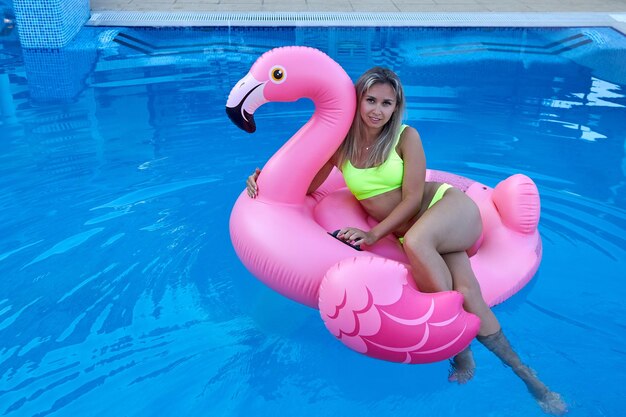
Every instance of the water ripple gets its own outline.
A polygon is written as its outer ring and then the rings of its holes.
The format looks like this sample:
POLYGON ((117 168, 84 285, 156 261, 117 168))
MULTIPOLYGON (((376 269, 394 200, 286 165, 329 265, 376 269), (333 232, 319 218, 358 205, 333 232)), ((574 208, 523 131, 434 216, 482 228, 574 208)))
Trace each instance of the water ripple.
POLYGON ((623 37, 606 28, 537 29, 471 29, 304 28, 256 29, 167 30, 83 28, 97 37, 97 54, 63 54, 65 73, 54 53, 29 54, 47 70, 37 75, 20 63, 21 53, 15 40, 16 59, 2 69, 2 150, 0 154, 0 251, 0 414, 8 416, 271 414, 280 409, 286 415, 410 414, 417 409, 428 415, 488 415, 496 408, 526 416, 540 412, 530 397, 486 351, 476 350, 484 379, 462 393, 445 381, 446 363, 417 367, 399 367, 353 354, 327 334, 316 313, 284 299, 254 280, 240 263, 231 247, 228 226, 230 211, 250 172, 265 161, 313 113, 311 101, 263 106, 258 115, 259 130, 252 140, 227 122, 223 107, 228 91, 260 53, 274 46, 298 43, 317 46, 335 58, 355 80, 363 69, 376 64, 394 67, 405 82, 409 123, 420 130, 431 166, 467 176, 492 186, 510 174, 522 172, 536 180, 542 199, 541 233, 544 240, 544 257, 538 275, 511 314, 501 316, 518 340, 520 351, 567 396, 580 398, 581 414, 612 413, 619 414, 619 394, 597 388, 608 378, 623 379, 624 371, 613 365, 623 359, 624 308, 620 296, 626 253, 624 94, 622 63, 623 37), (452 56, 460 46, 495 38, 515 45, 544 45, 582 33, 595 42, 563 56, 479 52, 452 56), (113 41, 121 33, 152 45, 150 55, 113 41), (437 46, 446 55, 425 57, 419 55, 428 44, 437 46), (66 100, 37 101, 43 92, 66 94, 66 100), (606 54, 615 57, 614 65, 604 65, 606 54), (45 87, 34 81, 55 80, 45 87), (77 78, 74 68, 86 68, 77 78))
POLYGON ((583 242, 593 247, 597 251, 614 260, 618 260, 623 256, 626 246, 626 211, 620 208, 601 203, 565 192, 551 192, 545 189, 542 193, 542 213, 541 224, 548 237, 553 233, 558 233, 572 242, 583 242))
POLYGON ((133 205, 162 195, 194 186, 218 181, 221 177, 204 177, 206 178, 201 178, 148 187, 126 194, 110 202, 95 207, 91 210, 95 210, 103 208, 118 208, 133 205))
MULTIPOLYGON (((12 325, 24 312, 24 311, 41 300, 41 297, 38 297, 18 310, 16 313, 6 318, 0 322, 0 330, 3 330, 12 325)), ((9 312, 11 308, 6 308, 2 310, 5 312, 9 312)))
POLYGON ((93 236, 105 230, 104 228, 95 228, 90 230, 76 234, 65 239, 56 244, 51 248, 38 256, 30 262, 25 265, 24 268, 55 255, 63 254, 83 244, 93 236))

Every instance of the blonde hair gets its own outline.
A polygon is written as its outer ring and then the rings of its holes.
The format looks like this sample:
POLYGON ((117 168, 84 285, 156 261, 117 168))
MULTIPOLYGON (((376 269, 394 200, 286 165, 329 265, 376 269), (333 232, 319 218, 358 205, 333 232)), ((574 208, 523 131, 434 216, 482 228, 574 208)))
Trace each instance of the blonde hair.
POLYGON ((364 130, 364 123, 360 115, 361 99, 374 84, 389 84, 396 94, 396 107, 390 119, 383 128, 378 139, 374 144, 373 148, 365 162, 364 167, 372 167, 380 165, 387 159, 395 143, 395 139, 402 124, 405 106, 405 100, 403 88, 400 79, 392 70, 381 67, 373 67, 364 73, 355 84, 357 107, 353 122, 348 133, 337 154, 337 164, 340 169, 348 160, 353 161, 358 160, 359 150, 362 146, 361 140, 364 130))

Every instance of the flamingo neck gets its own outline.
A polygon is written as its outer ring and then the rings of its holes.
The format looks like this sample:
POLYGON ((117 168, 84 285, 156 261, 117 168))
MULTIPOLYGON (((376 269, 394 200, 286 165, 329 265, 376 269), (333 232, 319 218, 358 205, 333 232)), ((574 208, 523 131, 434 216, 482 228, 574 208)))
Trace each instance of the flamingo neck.
MULTIPOLYGON (((348 131, 354 115, 354 107, 350 100, 341 100, 335 96, 330 100, 315 102, 315 112, 309 121, 303 126, 272 156, 263 169, 263 173, 259 178, 259 196, 261 200, 291 204, 299 204, 303 202, 313 178, 339 147, 348 131)), ((349 94, 353 96, 352 85, 349 94)))

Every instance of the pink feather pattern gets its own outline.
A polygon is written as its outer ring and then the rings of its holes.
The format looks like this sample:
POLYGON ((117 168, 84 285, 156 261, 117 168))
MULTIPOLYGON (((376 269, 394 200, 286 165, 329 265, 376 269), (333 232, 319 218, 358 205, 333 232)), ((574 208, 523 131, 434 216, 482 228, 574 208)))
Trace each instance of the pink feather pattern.
POLYGON ((350 348, 372 357, 389 361, 405 363, 425 363, 447 359, 464 349, 477 333, 480 321, 477 317, 464 311, 462 307, 463 297, 459 292, 422 293, 417 290, 410 272, 404 264, 379 257, 359 257, 341 261, 329 269, 320 286, 319 303, 320 314, 328 330, 350 348))

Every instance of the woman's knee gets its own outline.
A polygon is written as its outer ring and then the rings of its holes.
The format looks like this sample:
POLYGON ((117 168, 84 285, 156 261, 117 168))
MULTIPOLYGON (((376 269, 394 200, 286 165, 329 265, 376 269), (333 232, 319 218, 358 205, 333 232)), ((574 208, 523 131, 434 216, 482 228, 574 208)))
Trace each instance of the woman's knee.
POLYGON ((405 251, 409 257, 420 259, 422 259, 427 256, 432 256, 433 251, 436 251, 436 246, 432 236, 431 236, 424 230, 415 224, 405 235, 403 245, 405 251))

